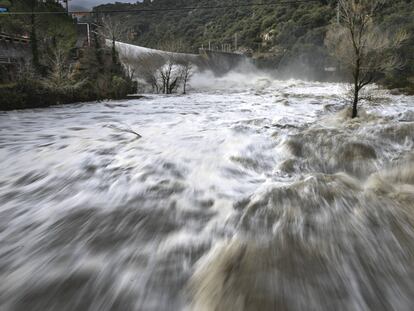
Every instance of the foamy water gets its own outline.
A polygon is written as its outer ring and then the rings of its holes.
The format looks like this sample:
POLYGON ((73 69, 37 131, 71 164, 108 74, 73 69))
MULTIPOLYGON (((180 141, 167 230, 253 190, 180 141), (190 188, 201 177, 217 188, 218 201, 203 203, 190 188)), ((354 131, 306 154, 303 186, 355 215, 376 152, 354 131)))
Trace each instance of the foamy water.
POLYGON ((198 76, 192 81, 193 93, 185 96, 149 95, 141 100, 115 101, 0 113, 0 266, 0 310, 94 310, 359 310, 410 310, 414 304, 414 158, 413 154, 414 110, 412 97, 384 95, 373 104, 365 104, 359 120, 349 120, 343 110, 343 87, 337 84, 274 80, 253 74, 247 79, 233 73, 212 83, 209 75, 198 76))

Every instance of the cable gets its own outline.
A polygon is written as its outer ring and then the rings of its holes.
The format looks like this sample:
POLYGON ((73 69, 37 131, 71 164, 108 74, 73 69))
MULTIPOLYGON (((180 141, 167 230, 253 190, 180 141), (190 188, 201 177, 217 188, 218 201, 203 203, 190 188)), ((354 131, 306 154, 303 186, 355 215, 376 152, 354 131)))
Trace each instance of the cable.
MULTIPOLYGON (((318 0, 292 0, 290 1, 285 1, 262 3, 250 4, 228 5, 211 6, 191 7, 164 8, 144 9, 118 10, 87 11, 69 11, 69 14, 107 14, 128 13, 160 12, 175 11, 207 10, 224 9, 236 8, 251 7, 276 6, 281 5, 291 4, 308 3, 315 2, 318 0)), ((68 12, 64 11, 50 11, 28 12, 20 12, 9 12, 1 13, 0 16, 13 15, 41 15, 64 14, 68 14, 68 12)))

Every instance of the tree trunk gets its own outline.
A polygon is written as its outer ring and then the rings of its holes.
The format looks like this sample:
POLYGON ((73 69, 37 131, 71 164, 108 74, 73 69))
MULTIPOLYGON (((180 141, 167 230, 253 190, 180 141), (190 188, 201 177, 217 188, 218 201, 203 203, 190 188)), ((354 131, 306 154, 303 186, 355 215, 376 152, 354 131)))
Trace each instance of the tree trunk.
POLYGON ((112 60, 115 65, 117 63, 116 50, 116 41, 114 36, 112 39, 112 60))
POLYGON ((358 57, 356 61, 356 66, 354 74, 354 92, 353 101, 352 118, 356 118, 358 115, 358 110, 359 92, 360 88, 359 87, 360 65, 360 58, 358 57))
POLYGON ((185 72, 183 79, 183 94, 186 94, 186 87, 188 78, 188 74, 186 73, 185 72))
POLYGON ((166 77, 166 94, 170 94, 170 82, 171 68, 171 64, 169 64, 168 67, 168 69, 166 77))
MULTIPOLYGON (((36 23, 35 14, 32 14, 31 17, 31 27, 30 40, 32 55, 32 60, 35 71, 38 71, 39 67, 39 55, 37 42, 36 29, 36 23)), ((33 5, 33 10, 31 11, 34 11, 34 7, 33 5)))
POLYGON ((357 86, 355 86, 354 94, 353 105, 352 114, 352 118, 356 118, 358 115, 358 107, 359 96, 359 92, 357 86))
POLYGON ((95 55, 97 61, 100 66, 98 66, 99 70, 99 72, 103 72, 104 68, 103 63, 102 53, 100 43, 98 36, 96 32, 93 33, 94 37, 93 41, 94 43, 92 46, 94 47, 95 55))

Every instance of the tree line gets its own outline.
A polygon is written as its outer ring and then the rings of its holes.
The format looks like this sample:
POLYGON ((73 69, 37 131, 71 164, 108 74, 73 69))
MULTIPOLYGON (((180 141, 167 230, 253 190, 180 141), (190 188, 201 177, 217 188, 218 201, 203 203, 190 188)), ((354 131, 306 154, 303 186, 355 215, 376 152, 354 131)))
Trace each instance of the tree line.
MULTIPOLYGON (((202 10, 163 12, 151 12, 132 14, 111 14, 116 19, 121 19, 125 25, 125 31, 122 35, 122 41, 159 50, 161 43, 172 39, 186 42, 185 52, 196 53, 201 46, 219 47, 223 44, 229 44, 235 49, 235 39, 237 34, 237 50, 250 52, 258 66, 265 69, 271 68, 282 72, 295 72, 299 76, 310 79, 327 80, 332 77, 323 70, 332 64, 336 64, 336 59, 331 57, 331 53, 326 47, 326 36, 332 24, 337 23, 338 15, 338 0, 323 0, 266 7, 251 7, 222 10, 202 10)), ((385 0, 380 2, 374 14, 370 14, 376 27, 385 32, 392 32, 402 29, 408 34, 414 33, 414 0, 385 0)), ((409 36, 404 43, 395 48, 395 53, 406 61, 400 67, 377 74, 380 83, 390 88, 395 88, 414 93, 414 58, 414 36, 409 36)), ((155 9, 165 7, 196 6, 212 6, 222 4, 221 0, 154 0, 134 3, 118 3, 99 6, 95 10, 155 9)), ((228 0, 225 5, 255 3, 255 0, 228 0)), ((339 12, 340 20, 343 13, 339 12)))
MULTIPOLYGON (((22 61, 8 65, 0 66, 0 89, 2 100, 0 106, 0 110, 49 106, 54 104, 115 98, 124 98, 127 94, 135 92, 135 83, 127 76, 116 51, 107 47, 104 38, 107 34, 103 28, 91 29, 91 37, 88 43, 86 37, 78 33, 78 21, 65 14, 49 14, 45 15, 29 14, 14 16, 0 16, 0 31, 13 35, 28 36, 30 44, 30 57, 22 61), (16 75, 11 78, 6 73, 11 70, 16 71, 16 75)), ((46 11, 65 11, 60 4, 53 1, 17 0, 11 4, 10 11, 23 11, 27 12, 46 11)))

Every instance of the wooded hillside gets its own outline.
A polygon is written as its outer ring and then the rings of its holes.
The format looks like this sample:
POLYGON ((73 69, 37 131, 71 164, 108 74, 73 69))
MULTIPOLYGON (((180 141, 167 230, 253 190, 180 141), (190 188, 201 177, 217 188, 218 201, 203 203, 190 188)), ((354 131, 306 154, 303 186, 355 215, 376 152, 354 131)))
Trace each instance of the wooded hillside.
MULTIPOLYGON (((126 25, 123 41, 157 49, 166 42, 172 40, 181 42, 182 51, 197 52, 200 47, 208 47, 209 43, 212 48, 221 49, 223 44, 229 44, 234 50, 237 35, 237 49, 244 51, 251 51, 258 64, 264 68, 295 71, 309 78, 318 78, 324 66, 331 63, 324 42, 327 26, 336 19, 336 0, 320 0, 314 1, 266 6, 212 9, 207 10, 199 9, 180 11, 147 12, 114 14, 126 25)), ((401 48, 400 53, 405 62, 404 68, 383 79, 392 87, 406 87, 411 84, 414 74, 414 0, 395 0, 385 2, 377 21, 381 27, 388 30, 397 28, 404 29, 411 35, 408 41, 401 48)), ((162 8, 230 6, 243 4, 262 3, 264 1, 250 0, 229 0, 225 1, 209 0, 155 0, 132 4, 119 3, 104 5, 94 8, 98 10, 157 9, 162 8)))

